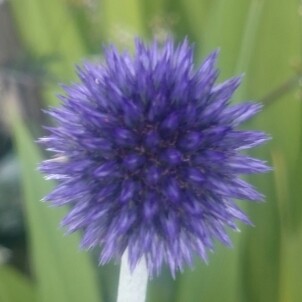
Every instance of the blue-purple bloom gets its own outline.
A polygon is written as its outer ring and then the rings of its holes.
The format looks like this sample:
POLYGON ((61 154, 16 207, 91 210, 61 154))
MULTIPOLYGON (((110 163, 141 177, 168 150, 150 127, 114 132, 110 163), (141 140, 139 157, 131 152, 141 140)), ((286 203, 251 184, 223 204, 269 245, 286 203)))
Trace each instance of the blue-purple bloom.
POLYGON ((232 245, 225 227, 237 230, 236 220, 249 224, 249 219, 236 205, 233 199, 262 200, 263 196, 250 185, 240 178, 240 174, 262 173, 270 170, 264 162, 241 153, 241 151, 261 144, 269 138, 263 132, 239 130, 237 126, 259 112, 261 105, 253 102, 230 105, 231 98, 240 83, 240 77, 233 78, 220 84, 214 84, 219 74, 215 66, 218 51, 212 52, 196 70, 193 65, 193 48, 186 40, 177 46, 170 39, 162 46, 155 42, 149 46, 137 39, 134 57, 126 53, 120 53, 113 47, 106 48, 104 63, 87 63, 78 69, 80 82, 64 88, 66 93, 60 97, 62 105, 47 112, 58 122, 56 127, 48 128, 50 135, 40 140, 54 154, 54 158, 43 162, 39 168, 48 178, 58 180, 58 186, 45 199, 55 205, 69 205, 71 210, 62 223, 70 232, 81 230, 83 235, 81 244, 83 248, 101 247, 100 263, 105 263, 112 259, 119 259, 127 248, 130 264, 133 269, 141 257, 145 257, 150 275, 157 275, 164 263, 168 265, 173 275, 187 264, 192 265, 192 258, 196 253, 206 262, 207 251, 213 249, 213 241, 217 239, 227 246, 232 245))

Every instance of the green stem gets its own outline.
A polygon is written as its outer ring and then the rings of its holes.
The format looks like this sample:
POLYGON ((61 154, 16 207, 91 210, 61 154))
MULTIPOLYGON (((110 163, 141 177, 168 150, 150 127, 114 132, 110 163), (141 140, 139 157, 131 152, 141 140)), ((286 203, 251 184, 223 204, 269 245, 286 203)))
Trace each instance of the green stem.
POLYGON ((262 103, 266 106, 270 105, 275 101, 283 96, 298 86, 299 86, 300 82, 302 79, 302 73, 298 73, 287 80, 279 86, 273 90, 263 97, 260 101, 262 103))

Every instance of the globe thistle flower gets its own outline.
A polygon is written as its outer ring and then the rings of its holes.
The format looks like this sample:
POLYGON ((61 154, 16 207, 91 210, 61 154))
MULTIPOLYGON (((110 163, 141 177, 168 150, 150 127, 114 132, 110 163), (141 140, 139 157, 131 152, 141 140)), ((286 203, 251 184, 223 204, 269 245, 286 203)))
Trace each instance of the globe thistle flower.
POLYGON ((86 63, 77 70, 81 82, 66 87, 61 106, 47 111, 58 122, 56 127, 48 128, 50 135, 40 140, 54 154, 54 158, 44 161, 40 168, 47 178, 58 180, 58 185, 45 199, 56 206, 69 205, 71 210, 61 223, 70 232, 81 230, 83 234, 81 246, 85 248, 101 247, 100 263, 105 263, 113 259, 119 260, 127 248, 130 266, 134 269, 140 258, 145 257, 150 276, 158 275, 164 263, 168 265, 173 275, 187 264, 192 265, 192 257, 197 254, 206 262, 208 250, 213 250, 213 241, 218 240, 228 246, 232 245, 226 230, 227 226, 237 231, 236 221, 251 222, 235 203, 233 199, 262 200, 263 196, 250 185, 240 178, 240 174, 263 173, 269 169, 264 162, 245 155, 241 151, 261 144, 269 138, 263 132, 238 130, 239 125, 260 111, 262 105, 252 102, 230 105, 231 98, 240 83, 240 76, 215 85, 219 73, 215 66, 218 51, 212 52, 196 70, 193 65, 193 48, 187 40, 176 46, 171 39, 161 46, 155 42, 149 46, 137 39, 134 57, 126 53, 120 53, 113 47, 106 48, 104 64, 86 63))

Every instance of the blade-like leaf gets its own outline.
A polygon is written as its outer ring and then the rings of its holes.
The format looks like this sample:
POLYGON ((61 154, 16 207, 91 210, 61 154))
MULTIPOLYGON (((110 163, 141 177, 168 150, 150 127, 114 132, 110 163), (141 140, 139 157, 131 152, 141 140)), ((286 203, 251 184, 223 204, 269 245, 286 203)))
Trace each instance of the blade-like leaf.
POLYGON ((231 236, 233 241, 233 248, 229 249, 217 243, 214 253, 209 256, 209 264, 207 265, 202 264, 200 260, 196 260, 194 271, 186 270, 185 272, 180 278, 180 282, 178 290, 177 302, 196 301, 200 301, 231 302, 240 301, 240 291, 238 281, 238 268, 240 247, 240 243, 239 241, 244 234, 244 231, 240 234, 234 234, 231 236))
POLYGON ((43 91, 48 104, 54 105, 59 102, 54 96, 54 91, 58 91, 57 83, 75 76, 74 68, 74 64, 79 62, 87 53, 87 47, 77 25, 76 19, 74 18, 65 1, 57 0, 50 1, 44 0, 13 0, 9 2, 12 14, 15 20, 16 29, 18 33, 26 51, 34 57, 40 58, 53 56, 53 60, 49 62, 43 67, 48 78, 52 78, 53 82, 49 83, 43 91))
MULTIPOLYGON (((295 287, 299 292, 289 294, 285 285, 296 275, 285 275, 284 272, 291 272, 287 259, 290 246, 286 245, 284 238, 294 236, 289 227, 294 218, 289 215, 295 203, 300 204, 302 199, 296 197, 301 195, 301 185, 297 185, 297 161, 300 155, 299 151, 301 132, 301 102, 298 103, 292 90, 285 90, 281 97, 270 101, 271 105, 265 110, 253 121, 253 125, 266 131, 273 137, 273 141, 265 148, 257 151, 257 156, 266 159, 272 155, 275 172, 263 177, 252 177, 253 181, 261 191, 265 193, 267 202, 261 209, 250 208, 251 217, 256 226, 255 231, 249 232, 246 242, 245 252, 242 259, 244 265, 242 272, 243 288, 245 292, 245 300, 249 302, 280 301, 299 301, 301 300, 290 300, 290 296, 301 296, 301 288, 295 287)), ((284 0, 276 1, 275 0, 263 1, 263 11, 258 33, 255 40, 256 46, 253 54, 249 72, 246 79, 247 83, 248 95, 256 99, 266 95, 295 75, 295 67, 297 60, 301 60, 301 25, 298 12, 299 5, 298 1, 288 1, 284 0)), ((297 212, 294 216, 299 216, 301 222, 301 212, 297 212)))
POLYGON ((0 301, 3 302, 38 302, 38 301, 35 289, 32 283, 24 276, 18 272, 14 269, 8 266, 0 266, 0 301))
POLYGON ((107 42, 114 42, 118 46, 129 48, 133 47, 133 37, 138 36, 142 37, 145 33, 145 29, 142 12, 143 2, 136 0, 103 0, 100 6, 99 15, 100 20, 103 20, 102 25, 104 29, 105 29, 103 33, 107 42))
POLYGON ((39 302, 59 302, 76 301, 81 302, 85 301, 94 302, 100 301, 99 293, 94 270, 90 261, 88 253, 82 252, 78 249, 79 240, 78 235, 64 237, 63 232, 58 228, 59 221, 66 209, 56 209, 50 208, 45 204, 40 201, 43 196, 52 189, 52 184, 44 180, 37 170, 37 165, 41 160, 41 156, 26 130, 19 121, 15 118, 13 125, 15 144, 21 165, 22 175, 22 181, 25 197, 24 205, 30 241, 30 249, 34 268, 38 286, 39 302))

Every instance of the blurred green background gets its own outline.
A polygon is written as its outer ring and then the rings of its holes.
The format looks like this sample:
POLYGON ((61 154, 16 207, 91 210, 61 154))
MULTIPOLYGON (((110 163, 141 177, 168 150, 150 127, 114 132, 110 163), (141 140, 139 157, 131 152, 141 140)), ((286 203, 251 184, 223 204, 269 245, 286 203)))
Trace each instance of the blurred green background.
POLYGON ((56 94, 61 92, 58 83, 68 83, 75 79, 74 66, 86 57, 102 56, 102 44, 115 43, 121 48, 133 48, 133 36, 144 37, 146 41, 156 38, 163 41, 170 34, 180 41, 185 35, 196 45, 196 63, 214 48, 221 48, 219 66, 221 70, 220 80, 245 71, 244 83, 234 98, 234 102, 251 99, 263 102, 265 106, 263 112, 249 124, 248 128, 261 129, 271 134, 273 140, 266 146, 252 152, 267 161, 274 167, 273 173, 249 179, 267 196, 265 204, 239 203, 249 214, 256 227, 252 228, 241 226, 241 233, 232 234, 235 248, 229 249, 217 244, 216 252, 210 255, 210 265, 204 265, 197 259, 194 271, 188 269, 173 281, 166 270, 160 277, 150 282, 147 302, 302 302, 302 130, 301 126, 302 76, 302 2, 296 0, 52 0, 0 0, 0 259, 0 302, 114 302, 116 297, 119 266, 112 264, 102 267, 97 266, 97 250, 90 253, 80 251, 78 247, 79 233, 65 238, 63 230, 59 229, 59 220, 67 209, 53 209, 39 201, 51 188, 53 184, 46 182, 36 170, 37 164, 45 156, 33 141, 42 134, 41 124, 48 124, 40 109, 44 107, 57 104, 56 94))

